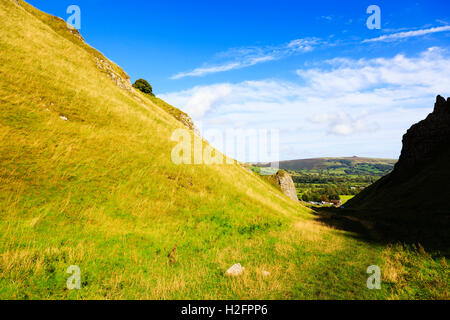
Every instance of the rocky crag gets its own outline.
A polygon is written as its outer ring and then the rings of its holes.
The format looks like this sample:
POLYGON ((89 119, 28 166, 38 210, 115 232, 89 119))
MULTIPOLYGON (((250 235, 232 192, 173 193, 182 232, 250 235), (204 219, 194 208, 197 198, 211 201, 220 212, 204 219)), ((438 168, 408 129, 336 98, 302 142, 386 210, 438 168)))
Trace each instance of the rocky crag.
POLYGON ((291 176, 285 171, 284 170, 280 170, 275 176, 278 185, 283 193, 290 198, 296 201, 298 201, 298 199, 296 189, 293 181, 291 176))
POLYGON ((392 173, 386 176, 367 188, 357 196, 347 203, 348 208, 360 210, 375 210, 382 214, 387 215, 411 217, 430 217, 434 215, 450 215, 450 210, 448 203, 450 196, 450 98, 446 100, 442 97, 438 96, 432 113, 428 115, 426 119, 412 126, 403 137, 403 146, 400 158, 392 173))
POLYGON ((400 158, 393 173, 394 176, 407 176, 412 170, 416 170, 430 162, 444 152, 450 148, 450 97, 446 101, 443 97, 438 96, 435 104, 434 111, 424 120, 412 126, 403 137, 403 147, 400 158))

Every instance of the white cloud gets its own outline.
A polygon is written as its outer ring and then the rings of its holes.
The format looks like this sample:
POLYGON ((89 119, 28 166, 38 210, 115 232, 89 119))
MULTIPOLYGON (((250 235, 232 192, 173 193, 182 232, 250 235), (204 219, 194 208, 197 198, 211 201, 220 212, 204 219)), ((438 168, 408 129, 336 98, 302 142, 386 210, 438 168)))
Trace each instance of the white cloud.
POLYGON ((400 87, 411 86, 430 86, 437 87, 444 92, 449 87, 450 81, 450 77, 443 77, 443 83, 436 83, 435 79, 435 74, 449 69, 448 60, 444 58, 445 52, 437 47, 433 47, 422 53, 417 58, 409 58, 401 54, 391 58, 364 59, 358 60, 344 59, 340 58, 327 61, 328 64, 332 66, 331 70, 316 69, 298 70, 297 74, 306 80, 312 88, 323 90, 326 92, 358 92, 362 90, 375 89, 383 85, 400 87))
POLYGON ((414 123, 424 118, 432 109, 436 94, 450 95, 450 58, 447 52, 438 48, 431 48, 417 56, 411 57, 400 55, 389 58, 380 58, 355 60, 343 58, 324 61, 318 66, 298 70, 299 82, 278 81, 270 79, 262 81, 246 81, 234 84, 228 83, 197 87, 184 91, 168 93, 160 97, 190 114, 196 122, 201 121, 204 128, 251 128, 280 129, 281 141, 282 159, 324 156, 361 156, 394 157, 400 153, 402 135, 414 123))
POLYGON ((315 45, 318 44, 319 40, 315 39, 295 39, 297 40, 292 40, 287 46, 286 48, 288 49, 287 52, 292 52, 290 51, 297 52, 308 52, 313 50, 315 45))
POLYGON ((315 46, 319 44, 320 40, 316 38, 307 38, 305 39, 298 39, 290 41, 289 43, 278 46, 256 47, 232 48, 225 52, 219 53, 216 58, 223 61, 210 65, 204 66, 185 72, 178 73, 171 77, 171 79, 180 79, 186 77, 196 77, 243 68, 270 61, 274 60, 278 60, 293 54, 305 53, 313 50, 315 46))
POLYGON ((223 99, 229 96, 232 92, 232 84, 217 84, 219 85, 202 86, 179 92, 166 95, 162 95, 162 97, 175 106, 183 106, 182 109, 187 110, 190 116, 194 119, 202 119, 208 111, 213 110, 216 105, 223 104, 223 99))
POLYGON ((328 124, 328 128, 327 133, 332 135, 343 136, 347 136, 355 134, 367 133, 376 132, 379 128, 379 124, 368 119, 367 114, 359 115, 357 118, 345 112, 339 112, 335 114, 328 114, 324 113, 315 115, 310 119, 313 123, 317 123, 319 124, 323 123, 328 124))
POLYGON ((369 39, 364 40, 363 43, 373 42, 384 41, 390 41, 402 39, 407 38, 420 36, 433 33, 441 32, 450 31, 450 26, 444 26, 440 27, 436 27, 427 29, 425 29, 410 31, 401 32, 387 35, 384 35, 377 38, 369 39))
POLYGON ((178 79, 186 77, 192 77, 201 76, 213 73, 223 72, 235 69, 241 67, 241 64, 237 62, 234 62, 223 65, 215 66, 210 67, 198 68, 188 72, 182 72, 175 75, 170 78, 172 79, 178 79))

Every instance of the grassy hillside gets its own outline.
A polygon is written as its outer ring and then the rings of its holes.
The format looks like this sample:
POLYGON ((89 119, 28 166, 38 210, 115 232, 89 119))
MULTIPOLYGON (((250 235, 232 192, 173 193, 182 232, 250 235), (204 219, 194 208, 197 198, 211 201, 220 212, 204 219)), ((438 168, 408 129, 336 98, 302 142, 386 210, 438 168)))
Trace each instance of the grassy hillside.
POLYGON ((385 174, 392 170, 397 160, 387 159, 366 158, 354 157, 342 157, 340 158, 319 158, 284 161, 280 162, 280 167, 286 170, 302 171, 305 170, 324 170, 334 174, 385 174))
POLYGON ((397 245, 391 246, 365 242, 352 233, 331 228, 317 221, 312 212, 290 200, 274 187, 238 165, 175 165, 171 160, 171 152, 176 143, 170 140, 173 131, 184 126, 163 106, 127 86, 126 73, 88 46, 60 20, 44 14, 20 1, 20 7, 11 0, 0 0, 0 299, 273 299, 448 298, 448 280, 444 276, 448 260, 397 245), (368 290, 366 268, 374 263, 383 269, 383 290, 368 290), (77 264, 81 269, 82 289, 70 291, 66 289, 67 267, 77 264), (241 278, 227 278, 223 273, 234 263, 240 263, 247 269, 241 278), (271 275, 264 277, 261 271, 269 271, 271 275))

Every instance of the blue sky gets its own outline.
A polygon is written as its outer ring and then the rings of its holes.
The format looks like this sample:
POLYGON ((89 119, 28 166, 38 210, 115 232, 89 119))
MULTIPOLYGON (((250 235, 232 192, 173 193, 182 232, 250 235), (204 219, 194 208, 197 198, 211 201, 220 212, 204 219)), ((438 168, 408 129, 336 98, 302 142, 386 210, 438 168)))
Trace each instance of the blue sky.
POLYGON ((186 1, 135 1, 131 2, 95 0, 29 0, 31 4, 46 12, 65 18, 69 16, 66 12, 68 6, 74 4, 81 8, 81 32, 87 42, 123 68, 133 79, 144 78, 150 81, 156 94, 190 114, 202 128, 263 128, 280 130, 281 158, 286 159, 326 156, 343 156, 398 157, 401 147, 401 135, 415 122, 423 118, 431 111, 436 94, 450 96, 450 2, 445 0, 435 1, 186 1), (369 30, 366 25, 368 7, 375 4, 381 8, 381 30, 369 30))

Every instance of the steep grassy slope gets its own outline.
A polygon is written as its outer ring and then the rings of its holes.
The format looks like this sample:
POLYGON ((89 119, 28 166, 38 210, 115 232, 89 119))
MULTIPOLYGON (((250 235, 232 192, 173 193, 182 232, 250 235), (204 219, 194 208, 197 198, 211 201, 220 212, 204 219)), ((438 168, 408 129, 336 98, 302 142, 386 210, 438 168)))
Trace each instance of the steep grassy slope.
POLYGON ((279 190, 237 165, 174 165, 170 158, 175 143, 170 140, 173 131, 184 126, 163 108, 126 85, 126 73, 85 45, 72 31, 66 32, 64 23, 42 13, 20 1, 20 7, 11 0, 0 1, 0 299, 64 299, 97 298, 103 299, 266 298, 448 298, 448 283, 441 275, 447 266, 446 261, 398 247, 385 247, 360 241, 353 234, 329 228, 317 222, 311 212, 283 196, 279 190), (366 288, 366 268, 376 263, 385 271, 382 291, 371 291, 366 288), (82 290, 66 290, 67 267, 77 265, 81 268, 82 290), (243 277, 235 279, 224 277, 224 271, 236 262, 247 268, 243 277), (270 277, 262 277, 262 270, 270 271, 270 277))

